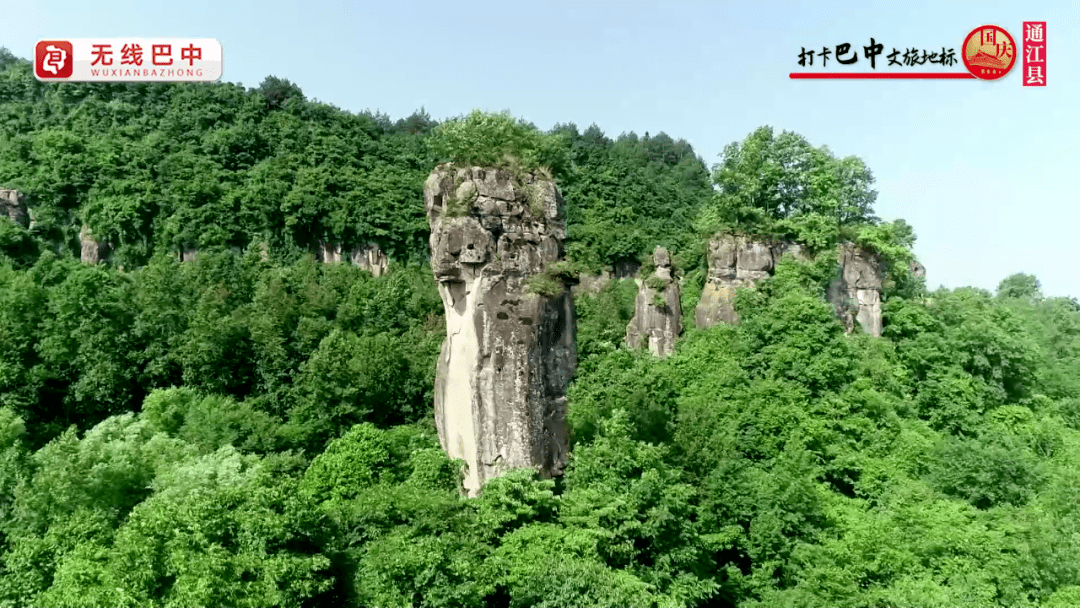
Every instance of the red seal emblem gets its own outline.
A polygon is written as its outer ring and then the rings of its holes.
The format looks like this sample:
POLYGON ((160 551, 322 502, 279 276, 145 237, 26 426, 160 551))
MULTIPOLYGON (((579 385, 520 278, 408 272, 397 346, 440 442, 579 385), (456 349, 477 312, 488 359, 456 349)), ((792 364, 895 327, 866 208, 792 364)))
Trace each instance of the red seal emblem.
POLYGON ((980 79, 987 80, 994 80, 1002 78, 1010 71, 1016 61, 1016 46, 1012 37, 1007 31, 1000 27, 992 25, 985 25, 977 28, 967 35, 962 48, 962 55, 965 66, 971 74, 980 79))

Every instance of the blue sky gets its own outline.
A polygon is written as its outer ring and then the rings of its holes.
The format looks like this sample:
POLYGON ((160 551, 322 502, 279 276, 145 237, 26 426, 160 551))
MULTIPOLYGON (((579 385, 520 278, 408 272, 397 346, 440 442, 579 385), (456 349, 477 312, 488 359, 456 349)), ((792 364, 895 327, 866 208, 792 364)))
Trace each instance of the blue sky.
POLYGON ((224 46, 224 80, 255 86, 270 73, 296 82, 306 95, 351 111, 379 110, 399 119, 424 106, 435 119, 458 115, 474 108, 509 110, 546 129, 559 122, 599 125, 610 137, 629 131, 685 137, 711 166, 725 146, 763 125, 794 131, 842 156, 859 155, 877 175, 879 217, 907 219, 919 236, 915 251, 926 267, 930 286, 993 288, 1014 271, 1036 274, 1047 295, 1080 296, 1079 185, 1069 177, 1080 168, 1078 92, 1080 3, 1062 1, 747 2, 546 0, 489 2, 454 1, 304 2, 111 2, 7 0, 0 43, 19 56, 30 57, 37 39, 72 37, 214 37, 224 46), (849 44, 861 50, 871 36, 888 48, 957 48, 971 29, 987 23, 1004 26, 1020 44, 1021 21, 1047 21, 1048 87, 1021 87, 1019 65, 1002 81, 797 81, 788 79, 801 48, 849 44))

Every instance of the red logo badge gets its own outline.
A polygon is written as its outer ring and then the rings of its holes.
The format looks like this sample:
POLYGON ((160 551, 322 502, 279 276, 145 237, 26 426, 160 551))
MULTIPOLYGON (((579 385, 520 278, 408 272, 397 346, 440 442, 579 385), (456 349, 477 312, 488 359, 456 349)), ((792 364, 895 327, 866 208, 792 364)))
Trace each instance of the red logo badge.
POLYGON ((73 52, 72 45, 69 41, 45 40, 37 43, 35 58, 35 71, 38 78, 52 78, 61 79, 71 77, 73 69, 73 52))
POLYGON ((977 78, 985 80, 993 80, 1002 78, 1010 71, 1016 61, 1016 45, 1010 34, 1002 28, 992 25, 984 25, 972 31, 964 41, 962 54, 964 63, 969 72, 977 78))

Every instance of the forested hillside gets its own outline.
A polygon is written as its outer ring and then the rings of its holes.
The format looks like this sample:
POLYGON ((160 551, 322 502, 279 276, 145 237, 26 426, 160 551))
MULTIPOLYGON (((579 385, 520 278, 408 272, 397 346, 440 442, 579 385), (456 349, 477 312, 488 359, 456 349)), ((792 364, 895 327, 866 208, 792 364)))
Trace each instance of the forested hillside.
POLYGON ((251 91, 236 85, 45 85, 34 80, 28 63, 0 50, 0 187, 22 191, 35 217, 31 229, 0 218, 0 606, 1048 606, 1080 606, 1080 302, 1042 296, 1034 276, 1006 276, 995 294, 971 288, 929 291, 908 269, 915 232, 904 223, 875 219, 872 174, 857 158, 839 158, 794 134, 762 129, 731 145, 711 171, 689 145, 664 135, 606 137, 598 128, 559 124, 547 133, 503 115, 474 114, 439 124, 422 111, 400 121, 369 113, 354 114, 305 99, 298 86, 271 77, 251 91), (422 190, 425 177, 441 161, 515 163, 526 157, 554 175, 567 203, 567 253, 579 270, 593 273, 664 246, 673 251, 684 281, 683 311, 692 311, 701 286, 707 236, 721 229, 795 239, 816 251, 848 238, 873 247, 889 262, 881 338, 847 333, 823 295, 836 270, 832 260, 780 262, 774 277, 738 294, 739 325, 687 330, 671 356, 661 359, 622 344, 637 286, 625 279, 577 296, 579 365, 568 397, 573 450, 565 477, 546 481, 525 470, 490 481, 477 499, 461 496, 460 467, 440 450, 431 416, 435 360, 445 333, 444 311, 429 267, 422 190), (348 264, 321 264, 311 254, 325 241, 379 244, 393 262, 379 278, 348 264), (79 233, 84 224, 113 251, 100 265, 78 261, 79 233), (186 247, 200 250, 195 261, 178 261, 186 247))

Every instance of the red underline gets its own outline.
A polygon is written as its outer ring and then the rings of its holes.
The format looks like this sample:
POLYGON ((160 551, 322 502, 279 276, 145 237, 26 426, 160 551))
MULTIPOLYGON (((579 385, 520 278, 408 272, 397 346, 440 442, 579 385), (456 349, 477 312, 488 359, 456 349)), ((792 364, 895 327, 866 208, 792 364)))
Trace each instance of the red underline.
POLYGON ((974 75, 969 72, 937 72, 915 73, 904 72, 894 73, 864 73, 843 72, 839 73, 811 72, 803 72, 799 73, 790 73, 790 79, 975 79, 974 75))

